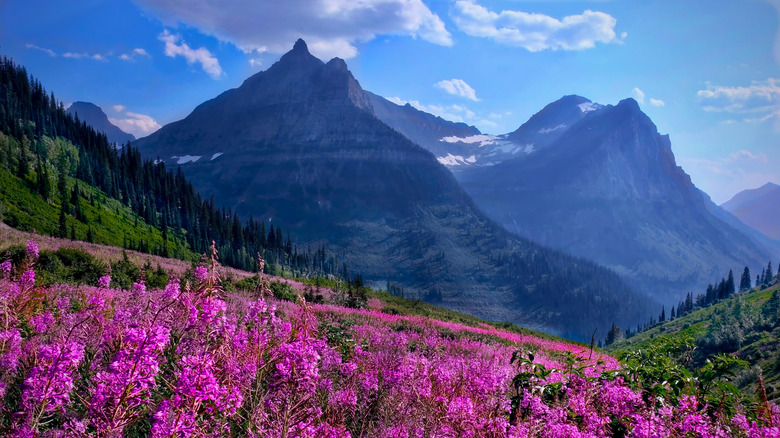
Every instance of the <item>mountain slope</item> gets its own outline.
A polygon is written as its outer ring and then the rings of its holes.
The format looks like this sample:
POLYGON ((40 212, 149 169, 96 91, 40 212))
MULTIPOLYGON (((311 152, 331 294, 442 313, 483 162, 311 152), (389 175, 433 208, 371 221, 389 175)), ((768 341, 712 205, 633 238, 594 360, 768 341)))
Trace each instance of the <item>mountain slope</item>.
POLYGON ((632 293, 616 275, 587 261, 576 259, 511 236, 480 212, 450 174, 433 156, 377 119, 371 102, 340 58, 324 63, 310 55, 302 40, 270 68, 249 78, 242 85, 200 105, 185 119, 166 126, 136 143, 144 155, 178 165, 200 192, 246 216, 286 225, 306 244, 326 244, 369 281, 399 283, 410 294, 444 306, 494 320, 505 320, 583 339, 596 327, 605 328, 613 319, 634 320, 642 317, 646 301, 632 293))
POLYGON ((762 233, 768 237, 776 240, 780 239, 780 223, 777 219, 780 215, 780 186, 772 183, 768 183, 758 189, 746 190, 737 194, 732 198, 720 206, 734 215, 747 225, 762 233))
POLYGON ((688 366, 692 368, 700 367, 720 353, 731 354, 748 362, 751 368, 740 371, 734 382, 741 388, 748 388, 755 392, 757 385, 757 375, 754 367, 760 367, 769 400, 780 400, 780 369, 777 365, 780 354, 780 345, 777 341, 777 331, 780 327, 778 299, 779 288, 776 284, 766 288, 756 288, 748 292, 736 294, 730 298, 704 308, 698 308, 689 314, 660 323, 628 338, 619 341, 607 347, 611 351, 615 352, 645 349, 691 337, 696 348, 692 350, 687 358, 688 366))
POLYGON ((107 136, 109 142, 121 145, 136 139, 133 135, 125 132, 110 122, 107 116, 100 107, 92 103, 88 102, 77 101, 70 105, 66 110, 67 113, 78 117, 80 121, 85 122, 96 130, 103 133, 107 136))
POLYGON ((587 113, 544 148, 528 156, 505 161, 490 168, 471 167, 455 173, 462 185, 484 211, 515 233, 576 255, 590 258, 615 270, 636 286, 663 300, 677 299, 689 289, 701 286, 717 273, 749 264, 756 267, 770 257, 765 249, 715 216, 701 194, 684 171, 676 165, 669 138, 658 134, 656 127, 631 98, 612 106, 607 106, 587 113))

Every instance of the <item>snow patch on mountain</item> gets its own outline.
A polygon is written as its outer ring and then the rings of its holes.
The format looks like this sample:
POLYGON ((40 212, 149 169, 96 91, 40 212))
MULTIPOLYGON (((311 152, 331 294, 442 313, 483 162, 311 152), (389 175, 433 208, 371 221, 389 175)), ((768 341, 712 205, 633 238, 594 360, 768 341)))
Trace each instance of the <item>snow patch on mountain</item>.
POLYGON ((472 144, 479 143, 479 147, 490 145, 495 143, 500 137, 498 136, 486 134, 481 134, 465 137, 449 136, 441 138, 440 141, 450 143, 463 143, 472 144))
POLYGON ((211 161, 217 158, 222 155, 223 155, 223 152, 218 152, 213 154, 210 160, 211 161))
POLYGON ((544 128, 537 131, 541 134, 545 134, 559 130, 564 129, 568 126, 563 123, 551 128, 544 128))
POLYGON ((476 161, 476 156, 472 155, 466 158, 460 155, 454 155, 449 153, 444 157, 437 157, 437 161, 442 164, 448 166, 456 166, 472 164, 476 161))
POLYGON ((597 110, 601 108, 602 106, 598 104, 590 102, 586 102, 578 105, 578 106, 583 113, 587 113, 588 112, 597 110))
POLYGON ((171 158, 173 159, 177 159, 177 164, 182 165, 180 164, 185 164, 189 162, 195 162, 197 161, 202 157, 200 156, 185 155, 180 157, 176 156, 172 156, 171 158))

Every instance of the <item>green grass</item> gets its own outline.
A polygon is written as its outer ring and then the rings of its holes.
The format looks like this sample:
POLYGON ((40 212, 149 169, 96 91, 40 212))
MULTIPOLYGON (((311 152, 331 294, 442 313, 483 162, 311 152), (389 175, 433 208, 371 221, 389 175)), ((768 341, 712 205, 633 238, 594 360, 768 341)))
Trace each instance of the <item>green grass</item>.
MULTIPOLYGON (((162 234, 160 230, 146 223, 126 206, 102 192, 78 180, 68 178, 69 191, 77 184, 81 193, 80 201, 85 222, 77 220, 73 215, 66 215, 67 234, 69 238, 73 232, 76 239, 86 241, 91 227, 94 243, 122 247, 127 243, 137 244, 143 241, 151 248, 161 249, 163 245, 162 234)), ((4 206, 3 222, 19 230, 54 236, 58 235, 61 201, 53 194, 47 201, 31 189, 31 181, 35 181, 35 175, 32 171, 24 181, 0 166, 0 202, 4 206)), ((186 243, 178 239, 169 237, 168 242, 169 255, 186 260, 197 260, 198 256, 187 248, 186 243)))
POLYGON ((747 361, 751 365, 737 377, 737 385, 749 392, 755 391, 758 374, 763 376, 769 398, 775 400, 780 400, 780 343, 778 339, 780 328, 775 317, 774 321, 762 315, 763 306, 780 286, 776 285, 766 289, 737 294, 733 297, 706 308, 697 310, 685 316, 657 325, 630 338, 618 341, 607 347, 608 351, 619 356, 625 352, 640 349, 648 349, 673 339, 680 339, 686 336, 692 338, 696 346, 693 354, 692 369, 701 366, 719 352, 728 353, 747 361), (736 342, 720 344, 712 341, 720 328, 720 334, 734 332, 736 342), (737 319, 737 313, 743 315, 737 319))

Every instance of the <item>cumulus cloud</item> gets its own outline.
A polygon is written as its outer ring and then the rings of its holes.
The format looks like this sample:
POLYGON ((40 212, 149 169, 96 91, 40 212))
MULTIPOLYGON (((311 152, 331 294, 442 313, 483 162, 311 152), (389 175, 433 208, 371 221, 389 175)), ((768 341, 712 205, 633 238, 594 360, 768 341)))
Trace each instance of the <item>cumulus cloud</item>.
POLYGON ((566 16, 561 20, 542 14, 511 10, 504 10, 499 13, 494 12, 478 4, 473 0, 460 0, 455 3, 452 18, 459 29, 470 36, 488 38, 505 45, 524 48, 532 52, 547 50, 581 50, 593 48, 598 43, 620 42, 626 36, 624 32, 619 39, 615 32, 616 19, 606 13, 588 10, 579 15, 566 16))
POLYGON ((769 78, 764 81, 754 81, 748 86, 715 86, 709 83, 706 89, 697 91, 703 110, 713 112, 744 113, 762 112, 767 114, 780 106, 780 79, 774 78, 769 78))
POLYGON ((202 69, 214 79, 218 79, 222 76, 223 72, 218 60, 209 50, 204 47, 193 49, 181 39, 179 35, 172 34, 166 29, 157 38, 165 43, 164 51, 165 55, 174 58, 178 56, 183 56, 188 64, 200 64, 202 69))
POLYGON ((197 28, 201 32, 234 44, 246 53, 263 52, 283 53, 289 50, 298 38, 305 39, 312 53, 322 58, 337 56, 346 59, 355 56, 358 52, 355 43, 369 41, 380 35, 407 35, 441 45, 449 46, 453 44, 452 38, 441 19, 420 0, 288 0, 280 2, 249 0, 134 0, 137 4, 169 25, 174 26, 180 23, 197 28))
POLYGON ((119 104, 112 107, 117 114, 118 112, 118 117, 109 118, 109 121, 124 131, 133 134, 137 139, 151 134, 162 127, 155 119, 150 116, 143 114, 127 111, 124 106, 119 104))
POLYGON ((480 100, 476 97, 476 93, 474 89, 462 79, 452 79, 450 80, 443 80, 436 83, 435 87, 442 89, 449 94, 476 101, 480 100))

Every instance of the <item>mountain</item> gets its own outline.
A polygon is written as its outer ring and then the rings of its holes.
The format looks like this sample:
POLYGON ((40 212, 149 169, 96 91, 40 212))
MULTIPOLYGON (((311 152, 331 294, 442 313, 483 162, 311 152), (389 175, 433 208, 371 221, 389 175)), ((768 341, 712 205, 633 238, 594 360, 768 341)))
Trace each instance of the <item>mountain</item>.
POLYGON ((544 148, 562 135, 568 127, 580 120, 588 113, 603 107, 583 97, 574 95, 568 96, 548 105, 532 117, 528 122, 512 133, 500 135, 483 134, 477 128, 461 123, 454 123, 416 109, 409 104, 402 106, 398 105, 372 93, 367 92, 377 117, 386 124, 435 155, 440 163, 454 171, 471 166, 490 166, 512 158, 523 156, 544 148))
POLYGON ((88 102, 77 101, 70 105, 65 111, 74 116, 78 116, 80 121, 85 122, 96 130, 103 133, 107 136, 109 142, 121 145, 136 139, 133 135, 125 132, 110 122, 107 116, 100 107, 92 103, 88 102))
POLYGON ((461 123, 451 122, 434 115, 423 112, 407 104, 400 106, 376 94, 366 91, 366 95, 370 99, 375 116, 383 122, 415 143, 421 146, 437 156, 445 156, 449 154, 461 155, 465 153, 470 153, 471 145, 458 142, 449 142, 444 139, 467 138, 483 135, 476 127, 461 123))
POLYGON ((365 93, 340 58, 324 63, 311 55, 301 39, 269 69, 250 77, 240 86, 200 105, 184 119, 170 124, 135 143, 144 156, 178 166, 199 191, 243 215, 286 226, 299 240, 299 247, 324 245, 344 259, 352 273, 361 273, 368 284, 399 284, 407 295, 490 319, 509 321, 587 340, 595 327, 604 331, 614 319, 631 324, 646 316, 648 301, 632 292, 617 275, 590 262, 553 251, 514 236, 483 215, 445 167, 441 166, 432 155, 377 119, 370 95, 365 93))
POLYGON ((458 168, 455 174, 465 189, 486 213, 514 233, 564 251, 594 260, 618 272, 633 285, 666 302, 677 299, 691 289, 700 287, 719 273, 747 265, 755 268, 767 262, 771 255, 762 244, 725 222, 716 206, 694 186, 689 177, 676 163, 668 136, 659 134, 656 127, 633 99, 622 100, 618 105, 599 106, 572 96, 567 96, 546 108, 509 136, 516 141, 545 145, 528 155, 507 160, 490 167, 458 168), (539 126, 561 126, 565 127, 543 133, 539 126), (546 135, 555 136, 551 142, 544 142, 546 135), (583 103, 590 110, 581 112, 583 103))
POLYGON ((734 215, 747 225, 772 239, 780 240, 780 224, 777 219, 780 215, 780 186, 772 183, 768 183, 756 189, 745 190, 737 194, 728 201, 720 206, 734 215))

